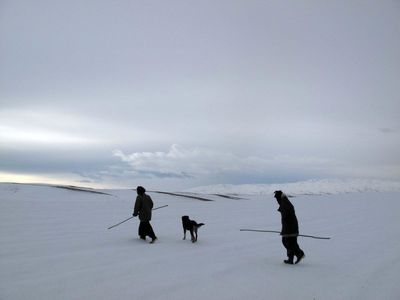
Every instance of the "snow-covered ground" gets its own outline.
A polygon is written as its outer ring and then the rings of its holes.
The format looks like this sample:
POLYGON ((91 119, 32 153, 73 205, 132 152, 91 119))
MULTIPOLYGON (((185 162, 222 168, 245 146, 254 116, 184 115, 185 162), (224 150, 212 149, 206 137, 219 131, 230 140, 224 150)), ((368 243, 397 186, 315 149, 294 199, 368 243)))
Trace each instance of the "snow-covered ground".
POLYGON ((306 255, 305 261, 293 266, 282 264, 285 253, 278 234, 239 232, 240 228, 280 230, 280 217, 273 194, 244 195, 241 199, 231 199, 215 195, 200 195, 215 201, 203 201, 166 194, 150 193, 156 206, 168 204, 166 208, 154 211, 152 224, 159 239, 154 245, 138 240, 137 233, 138 220, 133 219, 111 230, 106 229, 131 215, 135 194, 133 190, 106 190, 107 195, 36 185, 0 184, 0 300, 35 299, 153 299, 227 299, 400 299, 400 287, 398 280, 400 273, 400 193, 396 191, 353 193, 341 193, 330 195, 300 195, 292 192, 295 197, 291 198, 299 220, 301 233, 326 236, 330 236, 332 240, 298 239, 306 255), (193 219, 206 223, 200 230, 197 244, 182 240, 181 216, 187 214, 193 219))

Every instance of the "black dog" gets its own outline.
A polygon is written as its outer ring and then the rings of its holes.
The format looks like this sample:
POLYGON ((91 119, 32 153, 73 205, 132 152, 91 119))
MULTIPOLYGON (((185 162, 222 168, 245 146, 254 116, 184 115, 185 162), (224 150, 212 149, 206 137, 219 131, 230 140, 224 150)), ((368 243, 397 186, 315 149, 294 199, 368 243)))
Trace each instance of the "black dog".
POLYGON ((184 234, 184 241, 186 238, 186 230, 190 231, 191 236, 191 240, 193 243, 197 241, 198 234, 197 233, 198 228, 206 224, 202 223, 197 223, 196 221, 192 220, 189 219, 189 216, 182 216, 182 222, 184 234))

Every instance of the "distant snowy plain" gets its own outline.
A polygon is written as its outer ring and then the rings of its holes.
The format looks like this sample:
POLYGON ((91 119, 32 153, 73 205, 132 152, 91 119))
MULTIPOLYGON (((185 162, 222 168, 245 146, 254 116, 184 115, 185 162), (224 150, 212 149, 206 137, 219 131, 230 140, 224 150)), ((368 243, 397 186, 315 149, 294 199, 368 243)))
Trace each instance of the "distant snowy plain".
POLYGON ((397 183, 378 184, 368 189, 360 188, 360 182, 352 184, 350 189, 342 184, 325 182, 314 183, 313 188, 305 188, 311 182, 295 185, 233 187, 229 186, 209 187, 187 191, 182 194, 203 197, 214 201, 204 201, 167 194, 150 192, 156 206, 169 205, 165 208, 153 212, 152 224, 159 239, 155 244, 149 244, 137 238, 138 219, 133 219, 108 231, 108 227, 131 216, 133 204, 136 196, 134 190, 97 190, 108 194, 102 194, 40 185, 0 184, 0 300, 36 299, 40 300, 67 299, 172 299, 176 300, 191 299, 336 299, 400 299, 400 287, 398 280, 400 273, 400 194, 397 183), (280 217, 272 192, 276 187, 288 192, 296 209, 301 233, 331 237, 331 241, 299 238, 299 243, 307 256, 300 264, 291 266, 282 263, 286 256, 279 234, 240 232, 241 228, 280 230, 280 217), (182 240, 181 218, 182 214, 207 224, 199 229, 199 239, 197 243, 182 240), (227 194, 235 194, 235 198, 226 198, 227 194), (204 194, 193 194, 200 191, 204 194))

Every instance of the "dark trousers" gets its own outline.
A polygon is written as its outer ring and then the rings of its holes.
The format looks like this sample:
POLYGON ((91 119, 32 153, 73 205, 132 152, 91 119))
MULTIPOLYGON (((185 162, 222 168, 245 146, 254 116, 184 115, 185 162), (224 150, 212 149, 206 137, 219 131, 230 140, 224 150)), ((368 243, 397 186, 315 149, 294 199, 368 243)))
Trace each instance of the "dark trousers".
POLYGON ((138 232, 139 236, 143 239, 147 236, 151 237, 149 238, 155 239, 156 237, 152 227, 149 221, 141 221, 139 227, 138 232))
POLYGON ((282 237, 282 243, 286 249, 287 251, 287 255, 289 259, 289 260, 293 261, 294 256, 299 257, 303 256, 305 254, 304 253, 300 248, 297 242, 297 237, 295 236, 293 237, 282 237))

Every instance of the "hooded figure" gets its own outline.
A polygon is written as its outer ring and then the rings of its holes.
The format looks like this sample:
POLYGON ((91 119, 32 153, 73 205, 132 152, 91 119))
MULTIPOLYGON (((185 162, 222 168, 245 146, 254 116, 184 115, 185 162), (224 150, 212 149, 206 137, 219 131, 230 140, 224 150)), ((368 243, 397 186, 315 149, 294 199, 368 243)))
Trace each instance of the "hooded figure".
POLYGON ((282 219, 281 217, 282 226, 281 235, 296 234, 300 233, 299 232, 298 227, 298 223, 297 218, 295 214, 295 210, 293 206, 285 194, 281 191, 276 191, 275 193, 275 197, 279 205, 278 211, 281 213, 282 219))
POLYGON ((293 264, 294 255, 296 257, 296 264, 300 262, 305 256, 303 251, 300 248, 297 242, 297 237, 299 233, 298 224, 297 218, 295 214, 295 210, 292 204, 287 197, 282 191, 275 191, 274 195, 279 205, 278 211, 281 213, 282 231, 281 229, 282 243, 287 251, 288 259, 283 261, 288 264, 293 264))
POLYGON ((138 195, 135 202, 133 216, 139 216, 140 223, 138 233, 141 239, 145 240, 147 235, 152 239, 150 243, 154 243, 157 238, 154 233, 153 229, 150 222, 152 215, 153 201, 149 195, 145 194, 146 190, 142 186, 138 186, 136 190, 138 195))

